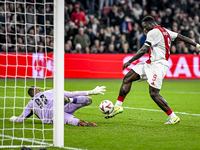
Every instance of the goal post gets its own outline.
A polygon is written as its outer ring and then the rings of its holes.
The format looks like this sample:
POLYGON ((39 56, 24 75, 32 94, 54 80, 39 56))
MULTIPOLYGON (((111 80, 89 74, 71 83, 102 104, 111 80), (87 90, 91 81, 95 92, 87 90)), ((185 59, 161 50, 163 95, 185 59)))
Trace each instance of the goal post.
POLYGON ((54 146, 63 147, 64 145, 64 107, 63 103, 64 95, 64 0, 58 0, 60 1, 54 0, 54 121, 53 138, 53 142, 54 146))

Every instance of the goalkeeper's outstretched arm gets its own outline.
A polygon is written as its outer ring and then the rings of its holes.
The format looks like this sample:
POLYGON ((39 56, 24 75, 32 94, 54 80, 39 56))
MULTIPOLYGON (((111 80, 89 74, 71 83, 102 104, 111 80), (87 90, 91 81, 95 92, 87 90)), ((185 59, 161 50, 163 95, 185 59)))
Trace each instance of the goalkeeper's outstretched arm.
POLYGON ((33 114, 32 108, 31 107, 32 103, 32 99, 26 106, 22 113, 19 117, 13 116, 8 120, 11 122, 22 122, 26 119, 32 116, 33 114))
POLYGON ((104 93, 106 90, 106 86, 98 86, 92 90, 88 91, 76 91, 72 92, 64 91, 64 96, 68 97, 69 98, 76 97, 77 96, 81 96, 94 95, 98 95, 99 94, 104 95, 104 93))

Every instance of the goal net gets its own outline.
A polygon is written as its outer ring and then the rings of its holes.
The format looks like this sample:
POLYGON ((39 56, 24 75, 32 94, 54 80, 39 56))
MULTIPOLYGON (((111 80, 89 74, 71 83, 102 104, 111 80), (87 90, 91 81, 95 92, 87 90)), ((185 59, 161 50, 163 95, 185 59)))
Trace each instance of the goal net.
MULTIPOLYGON (((53 131, 59 131, 63 132, 62 122, 64 122, 62 118, 57 118, 61 112, 60 117, 63 113, 61 104, 61 101, 63 106, 63 96, 61 96, 64 89, 64 67, 62 68, 64 58, 64 51, 62 46, 59 51, 54 52, 54 49, 61 45, 64 45, 63 40, 55 44, 58 40, 56 39, 55 34, 58 38, 58 26, 54 21, 60 22, 55 19, 56 13, 59 13, 58 7, 64 8, 64 0, 59 0, 63 6, 61 6, 52 0, 4 0, 0 2, 0 148, 7 147, 19 147, 26 146, 30 147, 59 146, 63 146, 63 137, 61 132, 61 136, 53 131), (42 92, 50 89, 54 89, 54 97, 58 98, 62 97, 62 101, 58 100, 54 106, 54 120, 54 124, 45 124, 34 114, 21 123, 11 122, 8 120, 13 116, 20 116, 26 106, 31 99, 27 92, 31 86, 38 87, 42 92), (58 87, 57 82, 63 82, 59 88, 58 87), (56 142, 57 136, 61 137, 57 139, 62 143, 56 142), (57 73, 63 73, 63 75, 58 76, 57 73), (61 120, 61 125, 56 123, 61 120), (55 66, 61 65, 60 69, 55 66), (57 111, 55 111, 56 109, 61 109, 57 111)), ((61 30, 62 28, 62 22, 61 24, 61 30)))

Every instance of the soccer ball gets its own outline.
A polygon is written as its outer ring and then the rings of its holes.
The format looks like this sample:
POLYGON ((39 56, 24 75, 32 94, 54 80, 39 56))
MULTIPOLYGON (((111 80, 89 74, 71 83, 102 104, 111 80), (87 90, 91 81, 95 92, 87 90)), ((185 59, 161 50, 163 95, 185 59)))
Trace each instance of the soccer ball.
POLYGON ((104 114, 109 114, 113 111, 114 107, 112 102, 109 100, 105 100, 101 102, 99 107, 101 112, 104 114))

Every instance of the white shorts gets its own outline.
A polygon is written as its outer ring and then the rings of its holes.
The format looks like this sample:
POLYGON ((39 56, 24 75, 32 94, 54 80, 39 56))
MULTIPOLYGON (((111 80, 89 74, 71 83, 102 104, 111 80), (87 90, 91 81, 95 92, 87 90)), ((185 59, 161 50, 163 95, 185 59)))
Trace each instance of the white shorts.
POLYGON ((164 64, 161 62, 151 62, 151 64, 147 64, 146 62, 141 62, 137 64, 131 68, 133 70, 138 74, 140 75, 140 79, 143 80, 148 80, 146 81, 150 84, 149 85, 157 89, 161 89, 162 85, 162 82, 168 70, 169 66, 165 64, 164 64))

